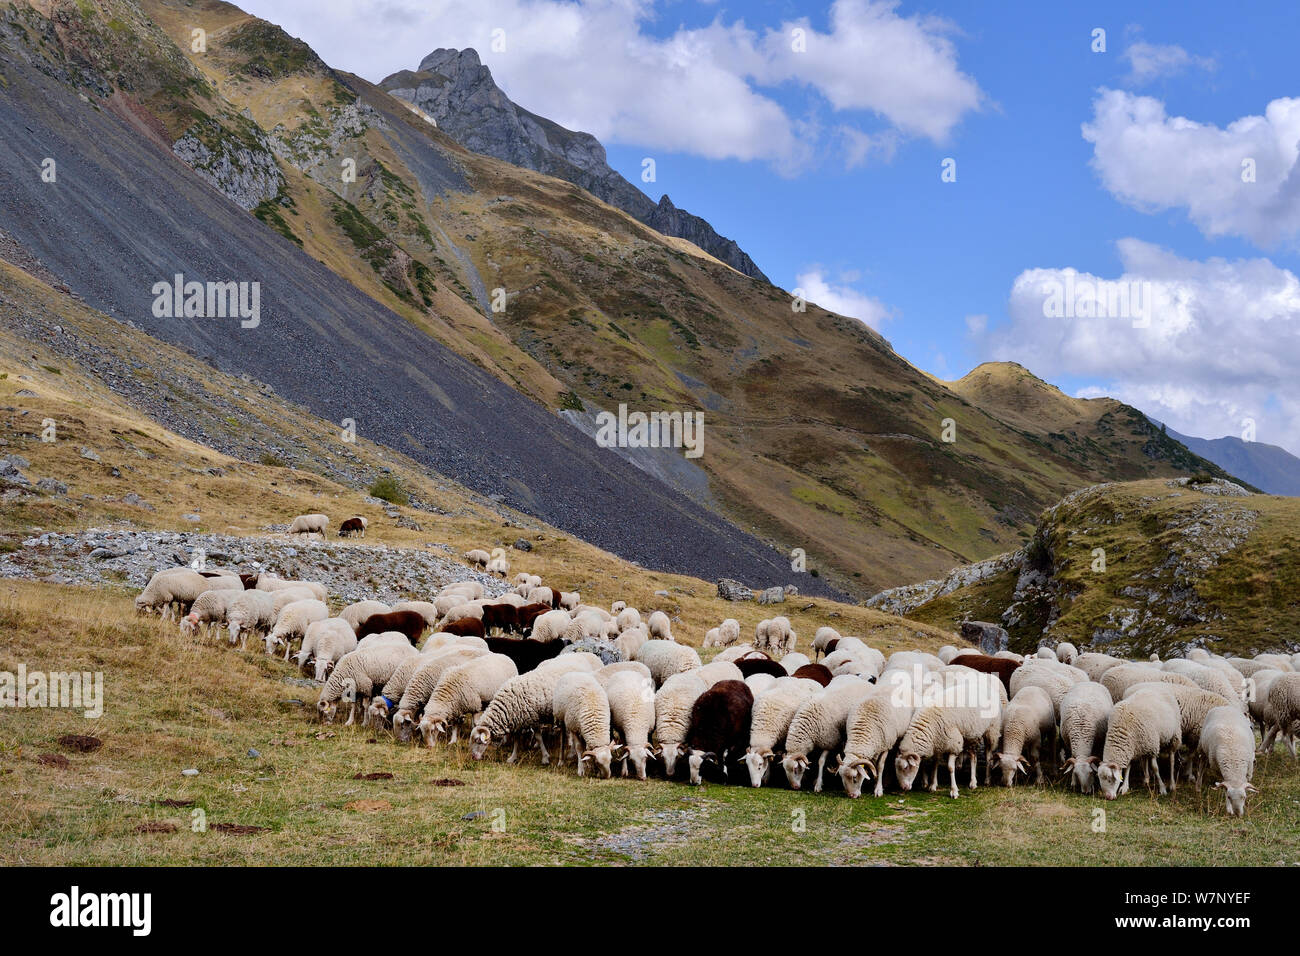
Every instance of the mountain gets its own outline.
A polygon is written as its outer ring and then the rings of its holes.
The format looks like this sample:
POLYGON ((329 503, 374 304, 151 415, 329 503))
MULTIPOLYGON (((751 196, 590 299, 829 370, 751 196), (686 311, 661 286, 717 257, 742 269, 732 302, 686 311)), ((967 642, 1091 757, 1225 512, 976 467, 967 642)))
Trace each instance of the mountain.
POLYGON ((1300 500, 1254 493, 1225 480, 1193 477, 1104 484, 1076 491, 1042 514, 1032 539, 1024 548, 975 565, 955 569, 945 578, 873 595, 866 605, 943 627, 956 628, 963 619, 997 622, 1009 631, 1012 649, 1029 653, 1042 641, 1070 641, 1080 648, 1129 657, 1180 655, 1197 646, 1225 655, 1248 655, 1276 648, 1300 649, 1300 605, 1293 599, 1300 581, 1300 500))
POLYGON ((1248 442, 1234 436, 1212 439, 1197 438, 1184 435, 1167 428, 1168 435, 1186 446, 1194 453, 1218 465, 1270 495, 1300 496, 1300 459, 1278 446, 1256 441, 1248 442))
POLYGON ((495 83, 488 67, 482 65, 475 50, 438 49, 424 58, 416 71, 398 71, 380 83, 385 90, 414 106, 437 123, 438 127, 468 149, 571 182, 665 235, 683 238, 746 275, 768 281, 750 257, 732 240, 720 236, 708 222, 674 206, 666 193, 657 204, 607 165, 605 148, 590 134, 570 131, 513 103, 495 83))
MULTIPOLYGON (((291 192, 287 171, 269 151, 269 136, 221 97, 134 3, 111 0, 98 4, 57 4, 51 18, 25 7, 6 9, 1 31, 0 176, 7 183, 0 228, 90 306, 190 352, 196 361, 263 382, 326 421, 354 424, 359 433, 512 507, 653 568, 784 584, 792 578, 787 558, 643 473, 380 304, 210 186, 214 182, 244 194, 251 170, 277 170, 277 198, 291 192), (252 328, 232 319, 159 316, 154 287, 178 274, 190 281, 260 284, 260 321, 252 328), (177 143, 199 142, 213 159, 202 171, 190 167, 177 143), (39 173, 46 157, 58 158, 56 182, 43 182, 39 173)), ((360 234, 395 286, 427 276, 363 224, 344 215, 342 226, 360 234)), ((320 69, 298 47, 248 43, 268 69, 320 69)), ((421 156, 451 184, 459 177, 454 163, 428 149, 421 156)), ((804 575, 807 591, 826 591, 824 584, 804 575)), ((273 211, 292 219, 293 199, 273 211)), ((119 374, 152 374, 146 365, 119 374)))
POLYGON ((1052 428, 1015 413, 992 378, 983 394, 924 375, 863 323, 810 305, 798 312, 783 291, 738 272, 689 242, 663 234, 571 182, 469 150, 383 88, 330 68, 305 43, 221 0, 58 0, 0 14, 0 174, 11 187, 0 210, 0 228, 90 304, 231 373, 245 373, 329 420, 355 419, 365 436, 523 512, 647 565, 818 590, 827 584, 860 597, 1023 546, 1040 512, 1072 491, 1097 482, 1222 472, 1117 401, 1062 407, 1052 428), (262 281, 261 329, 153 317, 152 284, 178 272, 204 280, 262 281), (617 455, 591 440, 594 416, 621 408, 704 415, 703 456, 617 455), (42 160, 59 156, 58 184, 40 182, 42 160), (794 550, 804 551, 808 573, 790 571, 794 550), (190 48, 195 27, 206 30, 206 51, 190 48))

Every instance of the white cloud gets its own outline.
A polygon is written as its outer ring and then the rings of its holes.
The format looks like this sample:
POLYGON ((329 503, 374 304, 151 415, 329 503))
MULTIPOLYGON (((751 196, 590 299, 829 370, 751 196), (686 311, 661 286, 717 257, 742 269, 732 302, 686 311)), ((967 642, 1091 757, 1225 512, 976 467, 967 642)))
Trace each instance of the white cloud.
POLYGON ((1034 269, 1023 272, 1013 283, 1009 303, 1010 323, 986 330, 971 327, 972 344, 988 359, 1017 361, 1041 376, 1067 376, 1091 382, 1081 395, 1111 395, 1139 408, 1186 434, 1207 437, 1241 434, 1243 418, 1255 419, 1258 438, 1300 452, 1300 324, 1300 278, 1266 259, 1192 261, 1135 238, 1116 243, 1124 271, 1111 279, 1067 269, 1034 269), (1050 318, 1044 306, 1049 293, 1064 286, 1106 294, 1130 289, 1134 283, 1143 286, 1153 302, 1148 328, 1135 328, 1132 317, 1087 317, 1072 309, 1073 316, 1050 318))
POLYGON ((1142 85, 1159 78, 1178 75, 1194 67, 1208 72, 1217 68, 1214 58, 1194 56, 1180 46, 1152 44, 1144 41, 1136 41, 1129 45, 1123 53, 1123 58, 1128 61, 1130 67, 1127 79, 1131 84, 1142 85))
POLYGON ((950 24, 935 17, 899 16, 896 0, 833 0, 829 31, 821 34, 801 20, 753 31, 742 21, 724 22, 725 9, 709 25, 658 36, 646 30, 656 16, 650 0, 248 0, 242 6, 308 41, 330 64, 375 80, 401 69, 413 69, 426 54, 439 47, 474 47, 506 93, 526 108, 606 141, 722 159, 766 160, 785 173, 799 170, 825 151, 824 135, 850 166, 872 159, 888 160, 902 135, 944 141, 964 115, 980 107, 982 95, 975 81, 959 69, 950 24), (783 85, 813 92, 818 103, 836 113, 865 112, 873 129, 838 123, 823 134, 817 124, 794 119, 770 92, 783 85), (791 30, 806 30, 807 53, 791 50, 791 30), (504 30, 505 52, 492 51, 492 30, 504 30))
POLYGON ((1092 164, 1106 189, 1118 199, 1144 212, 1183 208, 1193 223, 1207 236, 1238 235, 1267 247, 1300 234, 1300 170, 1297 165, 1300 136, 1300 98, 1280 98, 1268 103, 1263 116, 1245 116, 1222 128, 1167 114, 1162 101, 1121 91, 1103 90, 1094 102, 1093 120, 1082 127, 1083 138, 1094 145, 1092 164), (1243 181, 1244 163, 1252 160, 1255 182, 1243 181))
POLYGON ((893 310, 879 300, 854 289, 850 283, 857 280, 857 272, 841 274, 836 281, 831 281, 820 266, 810 266, 797 275, 795 294, 829 311, 857 319, 878 331, 882 322, 894 316, 893 310))

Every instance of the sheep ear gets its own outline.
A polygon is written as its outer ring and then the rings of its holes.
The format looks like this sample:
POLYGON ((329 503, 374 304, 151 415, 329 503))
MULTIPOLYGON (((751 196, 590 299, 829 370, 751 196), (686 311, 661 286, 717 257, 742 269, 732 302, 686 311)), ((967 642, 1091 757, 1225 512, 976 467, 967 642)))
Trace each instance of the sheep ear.
POLYGON ((1251 783, 1247 783, 1245 788, 1248 793, 1259 793, 1260 791, 1251 783))

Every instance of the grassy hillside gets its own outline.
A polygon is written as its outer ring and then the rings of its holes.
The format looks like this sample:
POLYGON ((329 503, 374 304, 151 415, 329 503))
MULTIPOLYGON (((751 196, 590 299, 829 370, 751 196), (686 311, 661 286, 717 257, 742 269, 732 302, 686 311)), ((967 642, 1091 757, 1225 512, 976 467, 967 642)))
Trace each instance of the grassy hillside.
POLYGON ((1005 623, 1018 649, 1032 648, 1044 637, 1121 655, 1175 654, 1195 645, 1228 655, 1300 648, 1300 503, 1295 498, 1230 492, 1232 487, 1211 479, 1165 480, 1100 485, 1072 495, 1045 513, 1021 561, 1010 570, 907 610, 908 615, 944 627, 955 627, 963 618, 1005 623))
POLYGON ((0 584, 0 623, 6 634, 0 668, 95 669, 105 672, 105 715, 94 722, 62 710, 13 710, 0 725, 0 770, 8 797, 0 808, 0 862, 6 865, 317 864, 417 865, 634 864, 679 865, 1296 865, 1300 860, 1300 769, 1283 751, 1259 760, 1247 818, 1225 817, 1222 797, 1181 786, 1171 798, 1153 798, 1140 787, 1113 804, 1054 788, 979 789, 952 801, 944 792, 847 800, 839 791, 816 795, 779 789, 577 778, 572 769, 541 768, 534 753, 510 767, 497 755, 476 764, 460 745, 435 751, 405 747, 358 727, 322 726, 307 719, 315 691, 292 684, 293 670, 278 660, 181 639, 169 628, 134 616, 127 596, 18 582, 0 584), (104 745, 92 753, 69 752, 56 741, 65 734, 94 734, 104 745), (1096 810, 1105 805, 1105 832, 1095 832, 1096 810))
POLYGON ((816 308, 794 313, 788 294, 739 274, 684 242, 667 239, 572 185, 466 152, 382 90, 356 77, 335 73, 284 32, 217 0, 142 0, 141 8, 179 44, 197 23, 209 30, 208 53, 185 55, 234 108, 247 111, 273 141, 286 179, 281 204, 265 213, 270 225, 293 233, 311 254, 436 337, 541 403, 557 409, 581 400, 594 408, 699 409, 706 414, 706 469, 714 502, 729 518, 786 551, 799 546, 822 575, 860 595, 1021 545, 1041 509, 1075 488, 1101 480, 1184 473, 1211 467, 1154 438, 1155 429, 1135 411, 1114 403, 1109 415, 1078 423, 1076 436, 1063 442, 1003 420, 915 369, 863 324, 816 308), (346 183, 339 173, 342 159, 355 159, 357 180, 346 183), (504 290, 505 312, 490 311, 491 290, 504 290), (942 442, 943 421, 955 422, 956 442, 942 442))

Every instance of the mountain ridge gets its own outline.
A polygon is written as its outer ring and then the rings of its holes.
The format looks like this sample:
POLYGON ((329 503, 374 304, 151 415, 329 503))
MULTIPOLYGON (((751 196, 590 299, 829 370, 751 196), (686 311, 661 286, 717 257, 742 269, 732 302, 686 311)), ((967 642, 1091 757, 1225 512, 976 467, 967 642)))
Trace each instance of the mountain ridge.
POLYGON ((394 96, 410 103, 435 120, 439 128, 469 149, 574 183, 661 233, 686 240, 748 276, 771 282, 734 240, 720 236, 708 221, 676 207, 665 193, 657 203, 609 166, 603 145, 592 134, 569 130, 516 104, 501 90, 473 47, 462 50, 439 48, 424 58, 416 71, 397 71, 378 84, 394 96))

